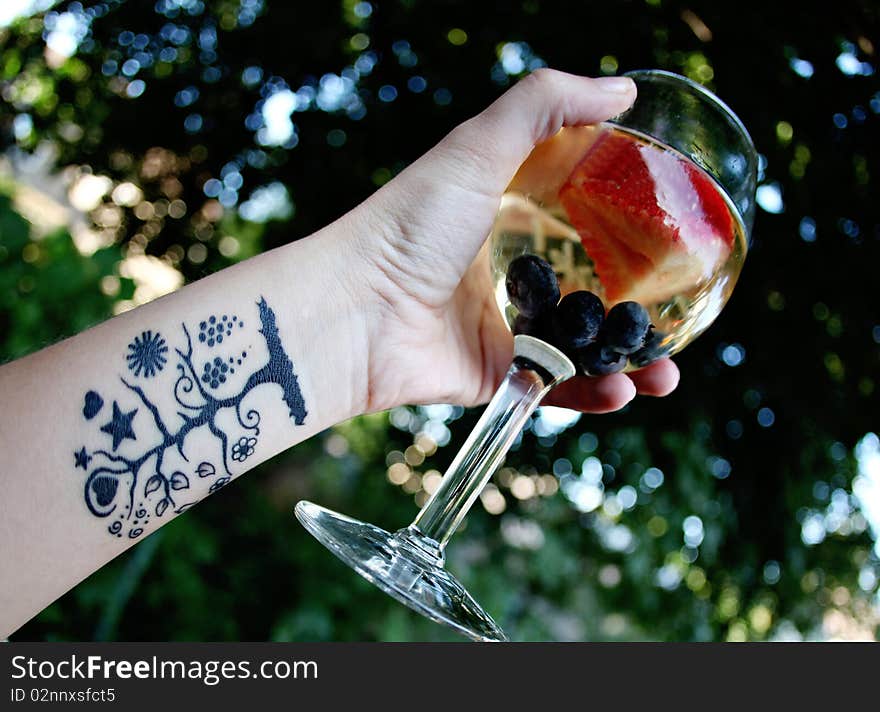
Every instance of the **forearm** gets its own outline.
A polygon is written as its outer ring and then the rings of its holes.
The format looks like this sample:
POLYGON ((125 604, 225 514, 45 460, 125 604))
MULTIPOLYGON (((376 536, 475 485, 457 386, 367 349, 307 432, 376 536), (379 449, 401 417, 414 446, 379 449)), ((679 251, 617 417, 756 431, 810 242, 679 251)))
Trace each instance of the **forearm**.
POLYGON ((359 413, 366 399, 367 301, 359 292, 350 229, 345 219, 315 235, 215 274, 162 299, 108 321, 74 337, 0 368, 0 474, 4 492, 0 508, 0 637, 6 635, 95 569, 222 485, 262 461, 333 424, 359 413))

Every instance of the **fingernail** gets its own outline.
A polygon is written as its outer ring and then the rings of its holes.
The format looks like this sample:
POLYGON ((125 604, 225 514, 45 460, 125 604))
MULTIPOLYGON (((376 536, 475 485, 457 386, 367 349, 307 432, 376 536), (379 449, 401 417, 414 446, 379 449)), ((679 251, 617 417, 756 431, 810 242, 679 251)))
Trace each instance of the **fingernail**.
POLYGON ((621 94, 631 93, 635 90, 635 86, 633 80, 627 77, 605 77, 597 79, 597 81, 601 90, 612 93, 621 94))

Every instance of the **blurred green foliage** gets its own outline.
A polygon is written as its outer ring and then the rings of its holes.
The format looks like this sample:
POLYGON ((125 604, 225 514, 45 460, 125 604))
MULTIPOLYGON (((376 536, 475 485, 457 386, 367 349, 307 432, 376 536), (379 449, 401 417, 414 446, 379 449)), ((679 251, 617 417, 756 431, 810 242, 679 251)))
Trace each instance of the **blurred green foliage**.
MULTIPOLYGON (((875 285, 879 243, 877 126, 880 112, 875 46, 880 20, 876 3, 844 0, 816 17, 800 4, 645 1, 476 3, 463 0, 293 3, 270 0, 66 1, 0 29, 0 140, 6 148, 0 173, 0 358, 13 358, 104 318, 136 294, 123 260, 146 253, 159 259, 189 280, 317 229, 358 202, 522 75, 540 64, 595 75, 653 66, 687 74, 717 91, 746 122, 762 155, 763 196, 747 266, 732 301, 715 325, 678 359, 684 375, 680 390, 663 401, 640 400, 618 414, 562 423, 549 411, 535 419, 493 483, 506 508, 477 506, 449 549, 450 566, 514 639, 637 639, 694 640, 877 636, 878 559, 864 503, 852 491, 875 451, 880 328, 875 285), (135 201, 109 191, 88 214, 106 246, 82 251, 64 228, 42 229, 20 194, 40 184, 22 167, 48 144, 56 151, 49 173, 66 166, 138 188, 135 201)), ((272 460, 94 574, 14 635, 14 639, 454 640, 454 636, 396 604, 333 559, 295 523, 291 507, 302 496, 388 528, 405 525, 417 511, 412 492, 430 471, 443 471, 479 413, 448 409, 405 408, 348 422, 272 460), (426 455, 413 448, 427 430, 447 444, 426 455), (386 478, 392 464, 413 471, 402 488, 386 478)))
POLYGON ((78 252, 69 234, 61 228, 33 241, 29 223, 12 208, 9 196, 0 192, 0 331, 3 338, 2 350, 5 358, 23 355, 64 335, 76 333, 107 317, 110 302, 96 287, 102 277, 114 274, 119 255, 118 249, 103 249, 86 258, 78 252))

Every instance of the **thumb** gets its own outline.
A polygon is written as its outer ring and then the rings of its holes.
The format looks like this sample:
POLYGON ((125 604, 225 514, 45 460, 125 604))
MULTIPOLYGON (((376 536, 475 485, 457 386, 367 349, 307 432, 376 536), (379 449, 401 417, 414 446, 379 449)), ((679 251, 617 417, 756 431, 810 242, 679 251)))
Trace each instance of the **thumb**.
POLYGON ((636 84, 627 77, 588 78, 543 68, 528 75, 478 115, 454 129, 436 148, 437 152, 450 157, 457 182, 463 187, 500 196, 522 163, 536 144, 551 137, 562 127, 592 124, 604 121, 628 109, 636 98, 636 84))
POLYGON ((452 293, 488 235, 503 192, 536 143, 553 136, 561 127, 598 123, 625 111, 637 96, 634 82, 624 77, 587 78, 541 68, 523 79, 478 115, 455 128, 444 139, 361 205, 370 225, 376 225, 385 238, 379 251, 372 245, 365 248, 371 259, 394 265, 386 271, 402 274, 407 266, 414 270, 443 264, 444 270, 431 269, 430 280, 420 279, 423 292, 431 292, 430 302, 442 303, 452 293))

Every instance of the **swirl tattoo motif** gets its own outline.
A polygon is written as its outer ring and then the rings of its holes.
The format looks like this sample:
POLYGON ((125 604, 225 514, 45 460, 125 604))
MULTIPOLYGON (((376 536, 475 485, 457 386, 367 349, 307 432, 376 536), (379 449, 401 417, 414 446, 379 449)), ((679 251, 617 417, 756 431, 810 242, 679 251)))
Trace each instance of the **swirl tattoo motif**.
MULTIPOLYGON (((88 450, 84 445, 74 452, 74 467, 88 471, 84 485, 85 505, 94 516, 113 520, 106 528, 111 537, 137 539, 153 517, 162 518, 169 509, 178 514, 197 502, 197 498, 182 502, 194 481, 210 477, 209 493, 232 481, 229 460, 241 463, 254 454, 259 441, 261 413, 253 407, 243 408, 243 402, 253 390, 269 384, 279 386, 291 419, 296 426, 304 424, 307 412, 293 364, 280 340, 274 312, 263 297, 257 303, 260 327, 257 333, 265 342, 270 357, 241 383, 243 376, 231 378, 248 363, 248 351, 241 351, 228 358, 211 355, 200 375, 193 363, 193 342, 186 324, 181 324, 185 346, 175 349, 177 376, 170 393, 179 409, 174 423, 166 423, 155 404, 141 385, 120 376, 121 384, 138 398, 141 405, 127 412, 112 398, 112 416, 98 430, 111 437, 110 448, 88 450), (202 461, 188 472, 162 467, 169 448, 175 450, 185 463, 189 463, 184 444, 190 433, 204 428, 221 446, 220 464, 202 461), (159 434, 159 440, 132 458, 116 451, 126 439, 139 442, 135 417, 150 416, 159 434), (235 418, 217 417, 229 411, 235 418)), ((134 378, 151 379, 164 368, 168 346, 158 332, 144 331, 129 344, 126 359, 134 378)), ((200 323, 199 340, 208 349, 223 344, 217 336, 230 336, 233 329, 244 329, 243 319, 212 316, 200 323)), ((83 417, 90 421, 102 408, 104 400, 95 390, 89 390, 84 397, 83 417)))

